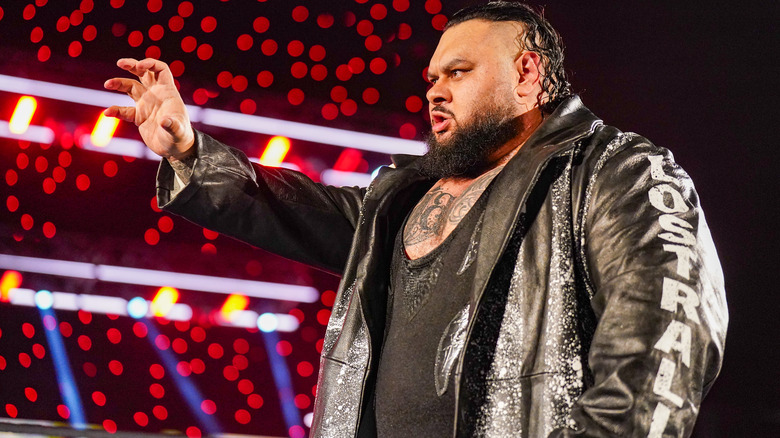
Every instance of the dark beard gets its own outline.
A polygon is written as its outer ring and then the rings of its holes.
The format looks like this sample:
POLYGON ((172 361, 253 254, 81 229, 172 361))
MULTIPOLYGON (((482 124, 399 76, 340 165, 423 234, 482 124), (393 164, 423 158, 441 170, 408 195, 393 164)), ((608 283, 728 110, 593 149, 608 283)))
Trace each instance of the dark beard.
POLYGON ((429 150, 421 159, 421 165, 420 172, 427 177, 438 179, 452 177, 474 178, 480 175, 490 167, 489 156, 505 144, 520 134, 518 119, 505 117, 509 110, 497 107, 475 114, 473 123, 467 125, 463 125, 453 132, 450 139, 442 142, 438 141, 431 131, 426 140, 429 150))

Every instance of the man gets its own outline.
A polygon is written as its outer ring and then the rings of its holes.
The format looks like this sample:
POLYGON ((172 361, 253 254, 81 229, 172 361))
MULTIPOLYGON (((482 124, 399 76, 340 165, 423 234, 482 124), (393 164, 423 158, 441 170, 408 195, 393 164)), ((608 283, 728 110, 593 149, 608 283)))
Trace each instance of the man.
POLYGON ((110 107, 105 113, 136 123, 147 145, 163 158, 158 177, 159 205, 199 224, 293 259, 341 273, 342 279, 323 347, 312 436, 555 436, 689 436, 702 399, 719 372, 728 320, 721 269, 692 184, 668 152, 643 138, 603 124, 571 92, 562 67, 563 53, 557 34, 543 18, 524 5, 496 2, 459 11, 450 21, 429 64, 430 151, 422 158, 394 156, 395 167, 383 169, 367 189, 325 187, 293 171, 252 165, 242 153, 192 129, 167 65, 157 60, 120 60, 117 65, 137 75, 141 81, 113 78, 104 86, 132 95, 136 107, 110 107))

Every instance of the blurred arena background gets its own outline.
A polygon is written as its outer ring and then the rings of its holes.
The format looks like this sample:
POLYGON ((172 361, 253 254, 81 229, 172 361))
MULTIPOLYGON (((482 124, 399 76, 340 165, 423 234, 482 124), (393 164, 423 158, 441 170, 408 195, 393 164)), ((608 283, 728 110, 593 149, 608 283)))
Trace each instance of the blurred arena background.
MULTIPOLYGON (((422 154, 428 125, 423 74, 448 15, 476 1, 438 0, 241 1, 237 0, 28 0, 0 2, 0 227, 0 433, 70 436, 307 436, 316 388, 318 357, 339 277, 257 250, 158 210, 153 195, 158 158, 146 151, 134 126, 99 118, 105 106, 130 102, 127 96, 102 91, 104 80, 125 73, 114 65, 118 57, 154 57, 169 63, 196 128, 245 151, 256 162, 299 169, 315 180, 334 185, 367 185, 373 173, 396 153, 422 154)), ((705 7, 677 2, 535 2, 564 37, 571 82, 586 104, 609 124, 640 133, 671 150, 696 183, 725 271, 731 318, 724 369, 704 405, 693 435, 697 437, 776 436, 780 420, 777 283, 778 154, 768 134, 777 125, 775 80, 765 63, 777 53, 777 5, 712 3, 705 7)))

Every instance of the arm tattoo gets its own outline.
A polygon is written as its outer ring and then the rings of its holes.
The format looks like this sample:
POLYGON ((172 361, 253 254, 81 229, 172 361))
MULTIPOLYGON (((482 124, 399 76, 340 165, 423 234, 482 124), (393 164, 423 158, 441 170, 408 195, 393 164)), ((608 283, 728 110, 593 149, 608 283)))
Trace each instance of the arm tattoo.
POLYGON ((427 193, 420 201, 411 214, 407 223, 404 235, 404 244, 408 246, 415 245, 435 236, 439 236, 443 233, 445 221, 443 219, 448 215, 454 196, 438 187, 427 193))
POLYGON ((171 159, 173 158, 168 158, 168 161, 174 171, 182 181, 184 184, 188 184, 190 180, 193 170, 194 164, 197 156, 193 154, 181 160, 171 159))

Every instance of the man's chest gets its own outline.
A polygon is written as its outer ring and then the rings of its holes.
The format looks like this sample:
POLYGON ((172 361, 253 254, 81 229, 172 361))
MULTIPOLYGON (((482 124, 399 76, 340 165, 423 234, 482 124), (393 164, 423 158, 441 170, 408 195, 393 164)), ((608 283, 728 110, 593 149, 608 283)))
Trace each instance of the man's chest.
POLYGON ((476 203, 490 183, 503 167, 498 167, 472 180, 439 181, 421 198, 412 211, 403 230, 403 242, 406 255, 413 260, 421 257, 429 253, 440 245, 455 229, 476 203))

